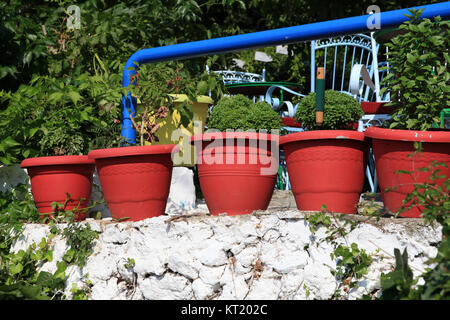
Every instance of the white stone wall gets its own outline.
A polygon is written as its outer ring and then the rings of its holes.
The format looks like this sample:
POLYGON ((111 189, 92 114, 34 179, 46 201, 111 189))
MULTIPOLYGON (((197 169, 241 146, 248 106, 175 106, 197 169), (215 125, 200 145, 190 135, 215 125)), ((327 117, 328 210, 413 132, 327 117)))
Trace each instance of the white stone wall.
MULTIPOLYGON (((73 282, 82 287, 85 274, 92 282, 91 299, 269 299, 330 299, 338 288, 342 299, 356 299, 367 293, 378 294, 380 274, 390 272, 395 264, 393 248, 408 249, 409 263, 416 277, 425 271, 426 261, 437 254, 436 245, 442 237, 440 228, 424 227, 422 219, 393 219, 383 218, 378 222, 373 219, 361 223, 344 238, 338 238, 333 242, 326 242, 327 228, 321 227, 312 235, 304 213, 294 210, 271 212, 267 211, 241 216, 221 216, 215 217, 207 215, 177 217, 163 216, 136 222, 113 222, 109 219, 85 221, 101 234, 95 244, 95 250, 83 268, 72 266, 65 272, 68 277, 66 291, 69 298, 73 282), (339 243, 349 246, 353 242, 372 256, 374 260, 366 277, 358 281, 359 287, 344 291, 341 283, 330 272, 336 268, 336 261, 329 257, 339 243), (135 266, 129 269, 125 268, 128 258, 135 259, 135 266)), ((33 242, 37 243, 49 234, 49 227, 45 225, 31 224, 26 226, 23 236, 13 245, 13 250, 25 249, 33 242)), ((54 272, 56 268, 56 261, 61 260, 67 247, 64 239, 58 236, 52 240, 53 260, 42 266, 43 270, 54 272)), ((355 215, 354 219, 364 219, 355 215)))

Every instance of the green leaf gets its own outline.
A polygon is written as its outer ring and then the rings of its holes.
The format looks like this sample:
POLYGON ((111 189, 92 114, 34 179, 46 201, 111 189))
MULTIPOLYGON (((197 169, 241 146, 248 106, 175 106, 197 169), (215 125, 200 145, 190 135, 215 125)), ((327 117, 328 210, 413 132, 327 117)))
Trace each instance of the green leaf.
POLYGON ((82 100, 82 97, 78 92, 74 91, 70 91, 68 94, 70 98, 75 105, 77 105, 80 100, 82 100))
POLYGON ((28 299, 37 300, 50 300, 50 297, 49 297, 45 295, 41 294, 42 290, 42 287, 35 285, 31 285, 33 286, 25 286, 21 287, 21 290, 26 298, 28 299))
POLYGON ((48 100, 53 103, 58 102, 62 99, 63 95, 63 93, 61 92, 52 92, 54 93, 50 94, 48 100))
POLYGON ((57 269, 53 275, 54 278, 60 279, 64 279, 65 277, 65 272, 67 268, 67 267, 66 263, 62 261, 58 261, 57 264, 57 269))
POLYGON ((15 275, 21 273, 23 270, 23 265, 20 263, 16 263, 18 264, 14 264, 9 267, 9 272, 11 275, 15 275))

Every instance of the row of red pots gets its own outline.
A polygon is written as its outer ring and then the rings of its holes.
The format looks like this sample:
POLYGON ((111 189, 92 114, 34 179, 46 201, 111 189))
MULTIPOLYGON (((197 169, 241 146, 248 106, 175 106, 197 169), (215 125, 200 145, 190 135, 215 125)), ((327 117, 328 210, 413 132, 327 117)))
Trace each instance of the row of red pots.
MULTIPOLYGON (((200 185, 210 212, 213 216, 225 212, 231 215, 244 214, 267 209, 275 185, 278 166, 278 145, 284 149, 287 166, 294 196, 299 210, 318 211, 324 204, 331 212, 354 214, 364 184, 364 173, 370 142, 373 148, 380 188, 385 207, 392 212, 398 211, 406 194, 412 191, 414 182, 424 182, 432 172, 422 172, 416 177, 394 172, 398 170, 413 170, 430 165, 433 160, 450 165, 450 132, 427 132, 385 129, 370 126, 365 133, 349 130, 327 130, 300 132, 281 136, 256 133, 209 133, 193 136, 190 142, 196 146, 200 185), (423 141, 423 152, 415 157, 408 157, 414 150, 413 141, 423 141), (397 187, 395 191, 385 192, 390 187, 397 187)), ((174 145, 158 145, 93 150, 86 156, 43 157, 24 160, 20 166, 28 169, 33 195, 40 213, 52 213, 51 202, 56 201, 63 203, 68 192, 71 196, 66 209, 73 209, 81 202, 80 209, 89 205, 93 173, 96 166, 105 198, 112 216, 117 219, 128 217, 135 221, 160 215, 164 213, 169 192, 173 163, 170 155, 180 150, 174 145)), ((421 214, 417 208, 402 213, 406 217, 417 217, 421 214)), ((80 212, 77 220, 83 220, 87 214, 80 212)), ((448 176, 448 169, 441 167, 441 173, 448 176)))
POLYGON ((117 219, 128 218, 135 221, 160 215, 164 213, 169 193, 173 165, 171 154, 179 151, 179 147, 175 145, 160 145, 156 146, 139 146, 93 150, 88 155, 70 156, 51 156, 25 159, 21 164, 21 168, 26 168, 29 174, 33 197, 38 210, 44 218, 54 213, 52 202, 66 203, 64 210, 72 210, 75 214, 75 220, 80 221, 85 219, 87 214, 86 209, 89 206, 92 188, 94 170, 97 169, 104 196, 113 218, 117 219), (66 202, 67 194, 71 195, 68 202, 66 202))

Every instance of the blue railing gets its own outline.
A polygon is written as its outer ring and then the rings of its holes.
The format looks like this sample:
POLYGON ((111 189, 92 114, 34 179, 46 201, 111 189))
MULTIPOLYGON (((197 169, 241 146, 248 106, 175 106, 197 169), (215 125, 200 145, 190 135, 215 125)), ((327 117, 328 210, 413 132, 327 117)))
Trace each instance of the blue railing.
MULTIPOLYGON (((143 64, 165 61, 190 58, 250 49, 289 44, 330 37, 374 31, 368 28, 368 21, 375 18, 371 14, 362 16, 352 17, 272 30, 192 42, 159 47, 139 50, 128 59, 123 72, 123 87, 127 87, 130 83, 130 78, 136 70, 128 70, 143 64)), ((122 127, 121 136, 131 143, 136 142, 136 132, 132 125, 130 114, 136 114, 136 100, 129 95, 122 98, 122 127)), ((376 29, 382 29, 396 27, 408 19, 405 14, 409 14, 409 8, 379 13, 379 24, 376 29)), ((450 2, 444 2, 430 5, 412 7, 416 9, 425 8, 421 18, 432 18, 439 15, 444 19, 450 18, 450 2)))

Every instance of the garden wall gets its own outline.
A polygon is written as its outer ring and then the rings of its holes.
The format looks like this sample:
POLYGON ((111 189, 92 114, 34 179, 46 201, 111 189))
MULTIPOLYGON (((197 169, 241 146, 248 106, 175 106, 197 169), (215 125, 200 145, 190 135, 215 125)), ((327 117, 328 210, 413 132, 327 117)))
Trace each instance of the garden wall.
MULTIPOLYGON (((297 211, 292 195, 287 191, 275 191, 268 210, 242 216, 210 216, 205 204, 198 201, 193 204, 191 172, 183 169, 174 176, 172 183, 177 185, 176 181, 185 185, 181 190, 191 190, 180 197, 180 188, 175 187, 171 193, 176 202, 189 204, 182 209, 169 200, 168 215, 136 222, 113 222, 105 205, 102 209, 103 219, 84 221, 100 234, 94 245, 94 251, 83 268, 69 266, 67 270, 66 294, 70 299, 73 283, 79 288, 87 288, 88 279, 92 284, 89 289, 91 299, 330 299, 357 299, 368 293, 374 296, 380 295, 380 274, 390 272, 395 265, 394 248, 407 249, 410 266, 416 278, 429 266, 425 262, 437 254, 437 246, 442 236, 441 229, 425 226, 422 219, 369 218, 361 215, 345 215, 346 219, 340 219, 337 215, 326 214, 332 223, 328 225, 318 225, 310 220, 311 213, 297 211), (343 271, 337 263, 340 258, 336 253, 338 246, 351 247, 354 242, 359 250, 364 250, 373 260, 366 275, 359 279, 354 276, 341 280, 333 273, 343 271), (346 230, 343 236, 336 232, 342 227, 346 230)), ((19 240, 13 245, 13 251, 27 248, 30 244, 39 242, 50 234, 49 226, 38 224, 28 224, 19 240)), ((25 181, 27 176, 23 170, 17 167, 4 167, 0 169, 1 188, 6 189, 25 181)), ((56 272, 56 262, 61 260, 68 247, 65 238, 59 235, 51 240, 53 259, 42 266, 42 270, 56 272)), ((93 198, 100 199, 100 190, 94 187, 93 198)))
MULTIPOLYGON (((311 225, 306 218, 309 214, 289 209, 284 211, 270 210, 243 216, 210 216, 206 214, 179 216, 163 216, 136 222, 114 222, 109 219, 96 220, 90 219, 83 223, 89 223, 91 228, 100 232, 99 238, 95 242, 94 251, 83 268, 71 266, 65 271, 68 276, 66 292, 70 298, 73 282, 81 289, 86 280, 91 280, 90 299, 330 299, 334 296, 341 299, 357 299, 366 294, 380 295, 380 274, 390 272, 395 264, 393 248, 407 249, 410 266, 416 277, 426 270, 426 261, 437 254, 436 244, 441 240, 441 230, 425 226, 421 219, 402 219, 382 218, 378 220, 352 215, 348 221, 331 216, 333 224, 327 227, 321 226, 313 233, 310 229, 311 225), (373 259, 366 276, 360 279, 350 278, 345 285, 332 274, 337 268, 336 260, 330 256, 339 244, 350 247, 355 242, 359 249, 364 249, 373 259), (345 237, 338 236, 327 239, 338 226, 344 226, 349 233, 345 237), (349 283, 358 284, 353 288, 349 288, 349 283)), ((23 236, 13 245, 14 250, 25 249, 33 242, 39 243, 41 239, 49 235, 49 226, 31 224, 26 226, 23 236)), ((64 239, 58 236, 52 240, 53 260, 43 265, 42 270, 54 272, 67 247, 64 239)))

